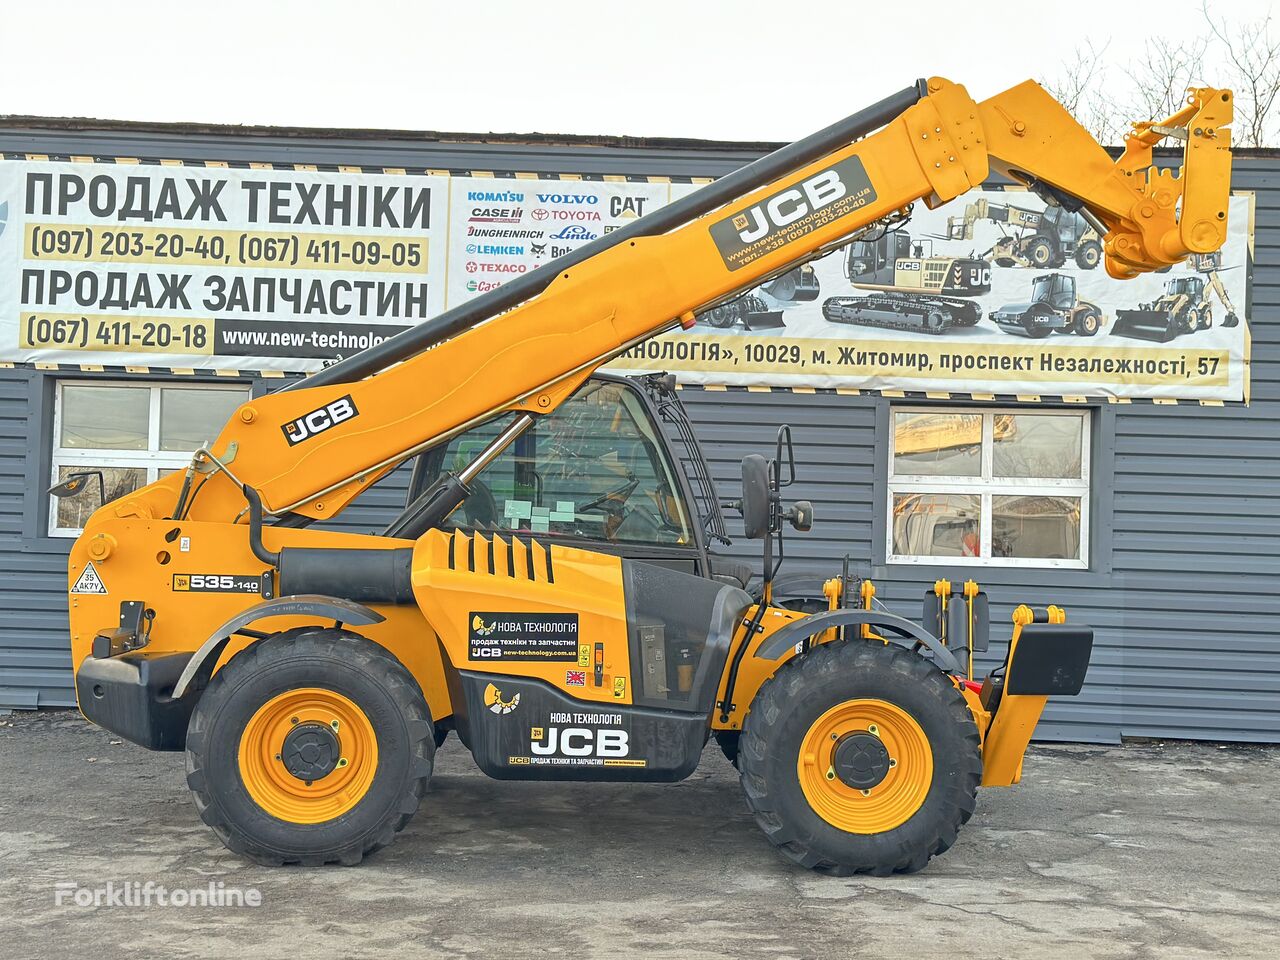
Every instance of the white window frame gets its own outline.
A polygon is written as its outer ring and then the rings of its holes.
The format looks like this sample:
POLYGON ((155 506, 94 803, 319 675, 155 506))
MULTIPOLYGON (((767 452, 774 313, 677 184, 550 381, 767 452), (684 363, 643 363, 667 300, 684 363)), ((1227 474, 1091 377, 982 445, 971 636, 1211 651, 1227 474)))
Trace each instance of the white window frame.
POLYGON ((1091 498, 1090 467, 1092 410, 1006 408, 940 407, 894 405, 889 407, 889 428, 886 512, 887 516, 885 545, 887 562, 893 564, 1088 569, 1091 498), (992 496, 1046 496, 1079 497, 1081 506, 1079 559, 992 557, 992 496), (994 417, 1006 414, 1073 417, 1081 420, 1081 476, 1077 478, 1002 478, 993 476, 994 442, 994 417), (896 495, 913 493, 976 495, 981 498, 980 557, 900 555, 894 553, 894 504, 896 495), (981 415, 981 471, 978 476, 966 477, 899 475, 895 473, 896 447, 895 415, 916 413, 946 415, 981 415))
MULTIPOLYGON (((193 451, 167 451, 159 449, 160 431, 161 390, 165 388, 200 389, 221 392, 242 392, 244 400, 250 399, 251 391, 249 384, 172 381, 89 380, 69 378, 57 382, 55 390, 50 484, 55 483, 61 467, 112 467, 145 469, 147 485, 158 479, 160 470, 185 468, 190 463, 193 451), (145 388, 150 390, 146 450, 129 450, 61 447, 63 411, 63 391, 66 386, 79 387, 87 386, 145 388)), ((52 537, 77 537, 83 528, 58 527, 57 498, 49 496, 48 534, 52 537)))

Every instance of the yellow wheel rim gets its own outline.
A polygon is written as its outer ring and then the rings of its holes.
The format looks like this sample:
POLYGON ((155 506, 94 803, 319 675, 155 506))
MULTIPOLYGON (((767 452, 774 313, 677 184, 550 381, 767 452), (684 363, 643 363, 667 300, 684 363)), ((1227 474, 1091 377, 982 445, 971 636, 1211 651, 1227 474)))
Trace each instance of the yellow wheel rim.
POLYGON ((831 707, 813 723, 803 739, 797 763, 798 781, 811 808, 827 823, 849 833, 874 834, 892 830, 909 820, 925 803, 933 778, 933 755, 929 740, 916 720, 897 705, 878 699, 855 699, 831 707), (867 743, 877 772, 863 774, 872 780, 882 771, 883 777, 867 788, 852 787, 837 771, 837 765, 846 770, 849 752, 867 743))
MULTIPOLYGON (((248 794, 261 809, 277 819, 298 824, 313 824, 328 821, 347 813, 364 797, 373 781, 379 760, 375 731, 363 711, 349 698, 329 689, 306 687, 281 693, 262 705, 247 723, 239 745, 239 772, 248 794), (336 742, 336 754, 325 773, 309 782, 290 772, 286 764, 286 743, 292 731, 318 730, 328 747, 330 730, 336 742)), ((299 748, 292 740, 288 744, 291 759, 295 758, 299 748)), ((316 747, 302 747, 317 753, 316 747)))

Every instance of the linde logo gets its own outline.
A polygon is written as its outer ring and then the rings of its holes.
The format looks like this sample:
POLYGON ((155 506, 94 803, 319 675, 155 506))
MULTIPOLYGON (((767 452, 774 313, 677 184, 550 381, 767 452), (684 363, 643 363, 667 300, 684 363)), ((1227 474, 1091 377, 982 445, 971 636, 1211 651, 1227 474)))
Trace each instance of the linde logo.
POLYGON ((563 194, 558 193, 548 194, 539 193, 536 196, 539 203, 548 204, 587 205, 596 205, 600 200, 597 195, 563 194))
POLYGON ((629 754, 629 737, 627 731, 616 729, 595 729, 580 727, 561 729, 557 727, 531 728, 530 752, 535 755, 544 756, 558 755, 572 757, 622 758, 629 754))
POLYGON ((558 232, 551 235, 551 239, 570 240, 589 240, 596 239, 598 235, 590 231, 586 228, 580 225, 572 225, 563 228, 558 232))
POLYGON ((800 219, 812 211, 818 210, 845 196, 847 191, 836 170, 831 169, 811 177, 795 187, 782 191, 762 204, 754 206, 734 217, 733 224, 742 242, 751 243, 764 237, 771 228, 783 228, 800 219))
POLYGON ((469 191, 467 197, 468 201, 486 203, 509 204, 516 204, 523 203, 525 199, 525 194, 509 191, 469 191))
POLYGON ((357 416, 358 412, 351 395, 346 395, 281 426, 281 428, 290 446, 298 444, 357 416))

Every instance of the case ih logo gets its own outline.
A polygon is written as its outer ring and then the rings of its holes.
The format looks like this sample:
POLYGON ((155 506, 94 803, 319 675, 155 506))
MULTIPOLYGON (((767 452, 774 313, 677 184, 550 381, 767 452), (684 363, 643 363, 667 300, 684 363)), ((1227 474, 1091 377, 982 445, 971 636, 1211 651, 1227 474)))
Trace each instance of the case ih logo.
POLYGON ((282 430, 290 446, 298 444, 357 416, 358 412, 351 395, 347 395, 331 402, 282 426, 282 430))

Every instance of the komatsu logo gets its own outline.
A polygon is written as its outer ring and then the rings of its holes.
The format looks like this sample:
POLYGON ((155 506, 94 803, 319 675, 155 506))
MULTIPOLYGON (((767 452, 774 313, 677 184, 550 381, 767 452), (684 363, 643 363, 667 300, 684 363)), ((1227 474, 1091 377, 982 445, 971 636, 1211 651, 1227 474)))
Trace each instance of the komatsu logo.
POLYGON ((875 200, 877 196, 859 157, 853 155, 772 194, 751 207, 716 222, 710 228, 710 235, 728 268, 735 270, 800 239, 811 232, 832 223, 875 200))
POLYGON ((358 412, 351 395, 346 395, 283 425, 282 430, 290 446, 298 444, 357 416, 358 412))

